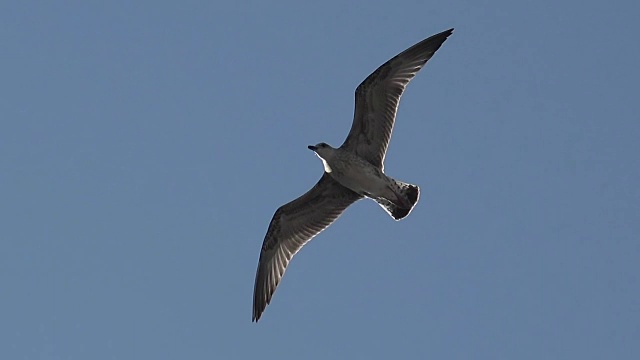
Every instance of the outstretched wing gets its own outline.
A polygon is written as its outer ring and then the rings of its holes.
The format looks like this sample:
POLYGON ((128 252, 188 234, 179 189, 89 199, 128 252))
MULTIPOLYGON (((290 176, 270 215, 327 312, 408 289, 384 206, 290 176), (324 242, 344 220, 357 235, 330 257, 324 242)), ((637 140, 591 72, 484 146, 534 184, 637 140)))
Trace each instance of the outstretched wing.
POLYGON ((370 75, 357 87, 355 95, 355 110, 353 123, 350 132, 341 147, 351 150, 374 165, 383 168, 384 160, 393 128, 400 98, 409 82, 434 54, 452 33, 453 28, 430 37, 414 45, 386 62, 370 75))
POLYGON ((307 242, 334 222, 349 205, 363 197, 336 182, 329 174, 325 173, 315 186, 305 194, 278 209, 273 216, 262 246, 254 287, 253 320, 257 322, 266 307, 269 303, 291 259, 307 242))

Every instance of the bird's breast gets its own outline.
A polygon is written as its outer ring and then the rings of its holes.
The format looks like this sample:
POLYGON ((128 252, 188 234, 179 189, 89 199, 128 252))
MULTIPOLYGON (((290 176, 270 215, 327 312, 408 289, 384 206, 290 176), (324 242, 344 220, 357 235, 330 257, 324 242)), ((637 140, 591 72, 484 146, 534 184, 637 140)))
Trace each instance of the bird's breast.
POLYGON ((338 162, 334 164, 330 164, 332 171, 330 174, 334 179, 342 185, 359 194, 371 197, 380 197, 387 192, 389 182, 387 177, 377 168, 365 161, 361 161, 350 159, 347 161, 338 162))

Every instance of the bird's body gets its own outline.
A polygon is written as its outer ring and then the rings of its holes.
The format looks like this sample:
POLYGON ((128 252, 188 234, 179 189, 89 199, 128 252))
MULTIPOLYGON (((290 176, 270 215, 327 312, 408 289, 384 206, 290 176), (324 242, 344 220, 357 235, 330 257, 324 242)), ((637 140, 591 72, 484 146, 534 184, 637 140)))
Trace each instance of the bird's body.
POLYGON ((404 207, 411 208, 411 204, 399 194, 401 190, 394 179, 387 176, 380 167, 376 167, 369 162, 348 149, 339 148, 335 149, 323 143, 313 147, 316 152, 323 162, 325 170, 331 177, 341 185, 360 195, 374 199, 385 199, 404 207))
POLYGON ((315 186, 302 196, 278 208, 273 217, 262 245, 254 288, 253 321, 258 321, 271 298, 293 256, 310 240, 336 220, 349 205, 365 197, 373 199, 395 220, 400 220, 407 216, 415 206, 419 198, 419 187, 393 179, 384 173, 384 160, 394 124, 400 98, 408 83, 433 55, 452 32, 451 29, 425 39, 392 58, 367 77, 356 89, 356 102, 354 118, 350 132, 343 144, 338 148, 333 148, 325 143, 309 146, 323 162, 325 172, 315 186))

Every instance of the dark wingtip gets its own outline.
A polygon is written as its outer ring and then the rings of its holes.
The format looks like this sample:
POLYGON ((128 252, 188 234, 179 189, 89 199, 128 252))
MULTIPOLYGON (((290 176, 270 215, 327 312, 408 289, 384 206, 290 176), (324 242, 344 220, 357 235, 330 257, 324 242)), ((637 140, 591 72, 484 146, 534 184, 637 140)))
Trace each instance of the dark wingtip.
POLYGON ((257 308, 255 304, 254 305, 252 318, 252 322, 253 322, 257 323, 259 320, 264 310, 264 308, 263 307, 262 311, 257 308))
POLYGON ((252 322, 253 322, 257 323, 261 317, 268 303, 268 301, 265 302, 263 297, 259 295, 261 295, 261 293, 259 293, 257 287, 258 281, 256 278, 256 287, 254 290, 254 298, 253 305, 252 322))
POLYGON ((455 28, 452 28, 432 36, 431 38, 433 39, 438 38, 442 38, 442 43, 453 33, 454 29, 455 28))
POLYGON ((453 34, 454 28, 453 28, 446 30, 432 36, 428 39, 436 40, 437 39, 442 41, 440 41, 440 45, 451 35, 453 34))
POLYGON ((396 56, 400 56, 404 55, 410 57, 415 56, 424 60, 424 62, 428 61, 443 44, 447 39, 453 32, 453 28, 443 31, 437 34, 431 36, 423 40, 406 50, 402 53, 396 56))

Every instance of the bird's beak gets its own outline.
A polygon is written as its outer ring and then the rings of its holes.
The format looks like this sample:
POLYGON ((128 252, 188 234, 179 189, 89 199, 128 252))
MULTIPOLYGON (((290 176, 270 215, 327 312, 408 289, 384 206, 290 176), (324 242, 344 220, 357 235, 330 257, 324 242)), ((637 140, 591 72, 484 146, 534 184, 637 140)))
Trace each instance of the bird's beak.
POLYGON ((312 145, 309 145, 308 148, 309 149, 315 152, 317 149, 317 147, 312 145))

